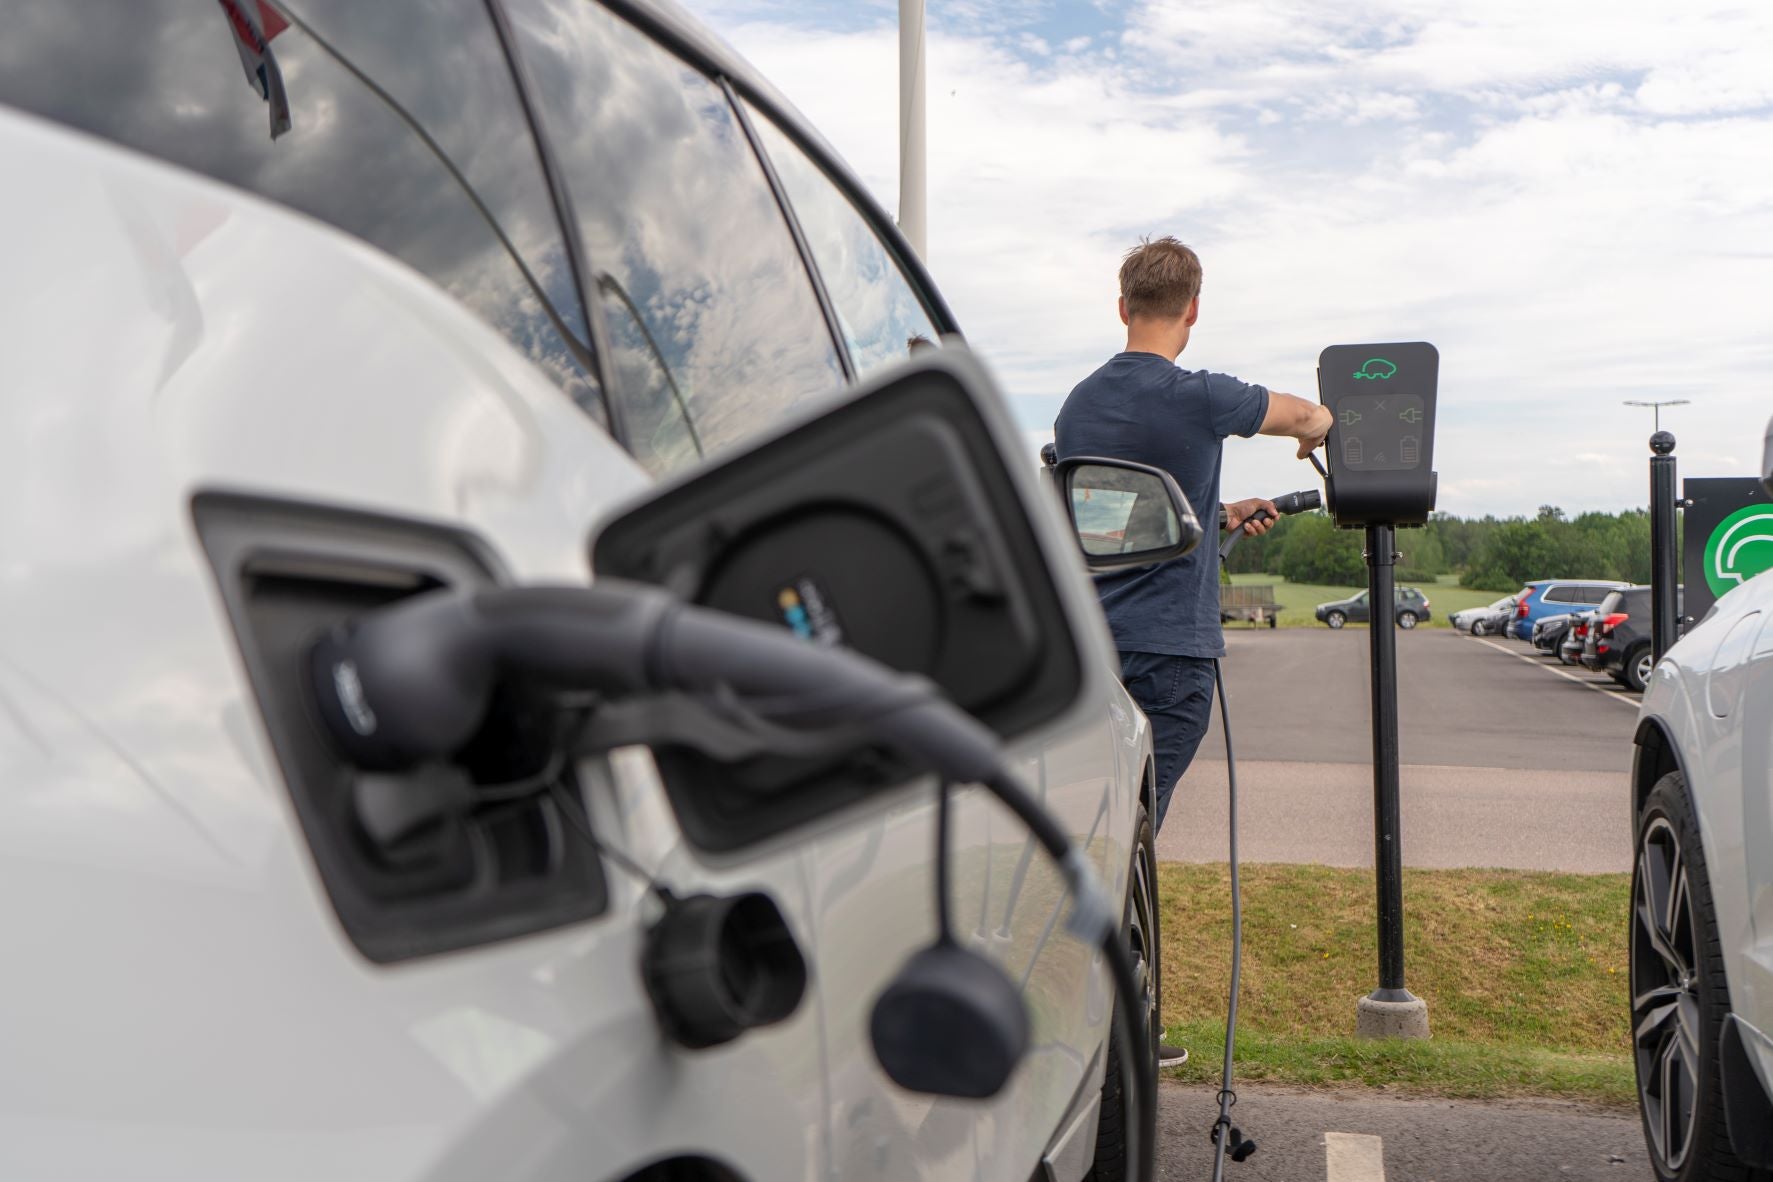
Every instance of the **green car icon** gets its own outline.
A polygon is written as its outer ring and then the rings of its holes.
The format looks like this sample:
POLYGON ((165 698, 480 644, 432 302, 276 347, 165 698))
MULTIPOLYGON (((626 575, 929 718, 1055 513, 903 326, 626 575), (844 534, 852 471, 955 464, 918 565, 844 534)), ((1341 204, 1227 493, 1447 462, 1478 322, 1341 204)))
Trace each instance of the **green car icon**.
POLYGON ((1352 375, 1354 379, 1377 380, 1387 380, 1397 372, 1397 366, 1388 360, 1381 358, 1374 358, 1366 361, 1361 368, 1352 375))

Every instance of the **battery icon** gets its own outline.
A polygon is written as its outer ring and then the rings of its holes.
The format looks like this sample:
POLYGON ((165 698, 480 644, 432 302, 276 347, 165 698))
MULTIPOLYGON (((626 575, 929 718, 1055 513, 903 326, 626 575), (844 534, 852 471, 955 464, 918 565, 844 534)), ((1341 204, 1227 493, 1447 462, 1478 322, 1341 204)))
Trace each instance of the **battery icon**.
POLYGON ((1402 463, 1411 466, 1419 464, 1419 439, 1414 436, 1405 436, 1400 441, 1400 458, 1402 463))
POLYGON ((1343 443, 1344 461, 1348 466, 1359 466, 1364 460, 1364 451, 1362 441, 1359 437, 1346 438, 1343 443))

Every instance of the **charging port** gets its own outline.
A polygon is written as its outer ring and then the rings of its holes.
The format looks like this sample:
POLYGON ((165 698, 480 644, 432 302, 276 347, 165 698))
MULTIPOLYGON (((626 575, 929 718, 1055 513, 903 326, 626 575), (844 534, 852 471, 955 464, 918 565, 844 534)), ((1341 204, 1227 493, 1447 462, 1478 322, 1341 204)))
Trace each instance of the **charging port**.
POLYGON ((502 582, 488 553, 469 535, 427 524, 223 494, 202 494, 193 500, 194 521, 216 575, 283 777, 318 869, 343 928, 366 957, 382 964, 524 934, 601 914, 608 902, 603 870, 588 843, 566 840, 562 818, 544 786, 556 773, 571 794, 579 792, 573 768, 550 768, 557 743, 547 728, 551 715, 502 689, 484 728, 448 760, 401 773, 362 772, 339 759, 306 692, 306 662, 314 639, 337 624, 409 596, 446 587, 491 587, 502 582), (510 791, 533 780, 537 791, 510 791))

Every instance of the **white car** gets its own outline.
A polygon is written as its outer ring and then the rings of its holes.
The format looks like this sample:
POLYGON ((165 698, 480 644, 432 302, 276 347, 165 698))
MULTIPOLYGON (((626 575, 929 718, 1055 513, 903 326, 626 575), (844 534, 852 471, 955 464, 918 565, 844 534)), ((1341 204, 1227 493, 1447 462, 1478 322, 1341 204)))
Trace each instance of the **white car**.
MULTIPOLYGON (((1761 1178, 1773 1165, 1773 732, 1773 576, 1760 575, 1731 591, 1655 665, 1641 708, 1633 783, 1637 841, 1630 942, 1632 1028, 1642 1115, 1652 1162, 1660 1179, 1761 1178)), ((1773 492, 1773 449, 1770 445, 1763 470, 1773 492)))
MULTIPOLYGON (((327 627, 426 589, 514 582, 587 583, 598 528, 703 458, 730 455, 957 327, 891 220, 766 82, 673 6, 627 0, 95 0, 23 6, 0 35, 0 466, 7 480, 0 599, 0 896, 7 900, 0 1176, 21 1179, 734 1179, 1122 1177, 1126 1120, 1109 1054, 1112 995, 1102 956, 1064 933, 1067 891, 1012 816, 977 789, 956 792, 951 902, 957 936, 1007 970, 1032 1018, 1031 1050, 998 1095, 979 1102, 917 1096, 887 1079, 870 1044, 870 1008, 910 953, 932 939, 933 804, 923 786, 873 793, 773 837, 687 833, 646 747, 537 771, 537 736, 515 727, 428 769, 468 803, 443 816, 374 814, 364 794, 388 789, 316 747, 304 646, 327 627), (806 960, 805 998, 782 1020, 703 1050, 666 1037, 639 970, 657 905, 625 865, 685 895, 754 890, 773 899, 806 960), (531 773, 575 780, 566 798, 530 792, 531 773)), ((1111 676, 1109 641, 1080 559, 1072 552, 1052 576, 1078 637, 1077 706, 1014 741, 1016 765, 1125 912, 1149 1012, 1160 992, 1148 724, 1111 676)), ((991 569, 960 544, 948 577, 989 600, 991 569)), ((1033 526, 1048 554, 1062 517, 1044 501, 1033 526)), ((919 512, 944 512, 947 484, 917 489, 919 512)), ((813 588, 790 625, 824 626, 813 588)))
POLYGON ((1516 596, 1506 596, 1485 607, 1468 608, 1452 614, 1449 618, 1454 628, 1461 632, 1471 632, 1475 623, 1496 613, 1511 610, 1517 602, 1516 596))

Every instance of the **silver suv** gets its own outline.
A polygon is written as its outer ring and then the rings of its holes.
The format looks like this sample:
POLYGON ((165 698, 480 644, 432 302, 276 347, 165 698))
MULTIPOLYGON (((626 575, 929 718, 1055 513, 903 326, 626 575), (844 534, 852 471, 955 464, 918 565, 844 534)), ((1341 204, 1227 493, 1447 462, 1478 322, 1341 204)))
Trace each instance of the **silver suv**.
MULTIPOLYGON (((1652 668, 1640 711, 1633 782, 1637 842, 1630 935, 1631 1019, 1641 1113, 1653 1167, 1660 1180, 1761 1177, 1773 1167, 1773 574, 1762 572, 1733 589, 1652 668)), ((1773 494, 1773 434, 1760 468, 1768 494, 1773 494)))

